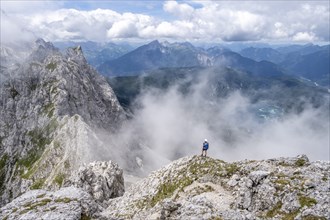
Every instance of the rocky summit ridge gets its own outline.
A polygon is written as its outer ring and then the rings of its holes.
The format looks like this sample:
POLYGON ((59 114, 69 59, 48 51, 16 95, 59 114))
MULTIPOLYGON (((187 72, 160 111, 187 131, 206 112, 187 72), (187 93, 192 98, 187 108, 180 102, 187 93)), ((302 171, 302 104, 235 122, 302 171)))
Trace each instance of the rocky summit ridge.
MULTIPOLYGON (((115 198, 106 199, 100 202, 83 188, 76 185, 62 188, 55 192, 39 190, 33 190, 19 197, 1 209, 2 218, 9 219, 28 219, 32 217, 39 219, 87 219, 126 219, 274 219, 329 219, 330 212, 329 207, 329 179, 330 163, 326 161, 318 161, 310 162, 305 155, 289 158, 280 158, 256 161, 248 160, 229 163, 221 160, 208 157, 194 156, 189 156, 179 159, 152 173, 147 177, 128 187, 123 195, 115 198)), ((86 179, 85 172, 80 173, 81 179, 86 179)), ((100 188, 101 184, 96 184, 94 188, 100 188)), ((112 188, 119 192, 123 188, 112 188)), ((95 167, 102 167, 101 163, 95 167)), ((92 168, 95 164, 86 167, 92 168)))
POLYGON ((257 161, 250 160, 228 163, 221 160, 196 156, 191 156, 182 158, 151 174, 145 179, 127 189, 124 196, 109 200, 109 207, 101 214, 106 219, 229 219, 329 219, 330 214, 329 207, 329 175, 330 163, 322 161, 310 162, 306 156, 300 156, 292 158, 281 158, 257 161))

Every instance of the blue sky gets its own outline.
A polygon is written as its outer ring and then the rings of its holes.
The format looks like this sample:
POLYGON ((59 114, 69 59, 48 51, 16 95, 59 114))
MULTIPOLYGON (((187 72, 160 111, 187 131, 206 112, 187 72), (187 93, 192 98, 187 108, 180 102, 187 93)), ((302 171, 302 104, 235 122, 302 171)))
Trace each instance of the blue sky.
POLYGON ((135 13, 150 14, 158 15, 162 16, 163 12, 162 8, 163 4, 163 1, 109 1, 100 0, 98 1, 63 1, 63 7, 66 8, 74 8, 80 10, 94 10, 99 8, 104 9, 110 9, 116 11, 120 13, 131 12, 135 13))
POLYGON ((51 41, 83 40, 102 41, 112 41, 123 40, 127 41, 163 39, 175 41, 238 42, 329 42, 329 1, 214 1, 210 0, 198 1, 105 1, 15 1, 1 0, 1 41, 13 41, 19 38, 41 37, 51 41))

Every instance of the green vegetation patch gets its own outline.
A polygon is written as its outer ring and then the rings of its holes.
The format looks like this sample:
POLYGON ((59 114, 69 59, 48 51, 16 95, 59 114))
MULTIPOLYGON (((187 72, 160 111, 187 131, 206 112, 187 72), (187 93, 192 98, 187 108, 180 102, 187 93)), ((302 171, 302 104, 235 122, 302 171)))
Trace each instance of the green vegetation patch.
POLYGON ((177 189, 180 191, 187 186, 193 183, 193 180, 188 177, 184 177, 175 182, 167 182, 159 186, 156 195, 152 197, 150 203, 152 208, 153 207, 154 207, 158 202, 163 200, 172 196, 177 189))
POLYGON ((24 203, 24 208, 26 208, 19 213, 21 215, 26 213, 31 210, 36 209, 38 207, 44 206, 48 204, 48 203, 52 201, 51 199, 43 199, 34 203, 29 202, 25 204, 24 203))
POLYGON ((65 198, 61 198, 55 199, 56 204, 57 203, 68 203, 72 201, 73 200, 67 197, 63 197, 65 198))
POLYGON ((44 131, 47 137, 48 136, 50 135, 58 128, 59 124, 60 123, 58 123, 56 118, 52 118, 54 119, 51 119, 49 123, 45 126, 44 131))
POLYGON ((36 197, 38 198, 42 198, 47 194, 41 194, 36 197))
POLYGON ((80 220, 91 220, 92 218, 87 215, 83 213, 81 216, 80 220))
POLYGON ((308 197, 304 196, 300 196, 299 198, 299 202, 302 208, 303 207, 305 206, 310 207, 317 204, 317 201, 313 198, 308 197))
POLYGON ((45 132, 41 129, 37 128, 28 132, 27 135, 30 136, 32 144, 33 144, 33 148, 29 150, 25 156, 18 160, 18 165, 23 166, 27 168, 31 168, 34 163, 39 159, 44 151, 46 145, 50 144, 51 143, 51 139, 47 137, 46 138, 45 132))
POLYGON ((277 202, 275 206, 266 213, 266 217, 268 218, 272 218, 274 217, 278 214, 280 214, 280 210, 282 207, 282 202, 278 201, 280 202, 277 202))
POLYGON ((21 211, 20 211, 19 215, 22 215, 30 211, 30 209, 25 209, 21 211))
POLYGON ((277 179, 275 182, 275 187, 277 191, 283 191, 286 185, 290 186, 291 184, 289 180, 280 178, 281 179, 277 179))
POLYGON ((232 175, 240 170, 238 166, 235 164, 232 163, 225 166, 225 168, 226 172, 228 177, 231 177, 232 175))
POLYGON ((52 62, 46 65, 46 69, 50 70, 52 72, 56 69, 57 65, 58 64, 52 62))
POLYGON ((6 172, 6 168, 5 168, 7 160, 8 160, 8 155, 7 153, 3 153, 5 154, 1 157, 0 162, 0 192, 3 192, 4 189, 3 189, 5 182, 6 172))
POLYGON ((197 177, 197 176, 206 175, 206 174, 214 176, 225 176, 226 174, 223 168, 223 161, 214 159, 206 158, 202 158, 202 159, 190 164, 188 168, 188 171, 193 175, 197 177))
POLYGON ((295 166, 300 167, 304 166, 306 164, 306 160, 305 160, 301 158, 299 159, 295 162, 295 166))
POLYGON ((327 218, 325 217, 316 216, 312 215, 306 215, 308 216, 304 216, 303 215, 302 220, 327 220, 327 218))
POLYGON ((6 153, 4 153, 0 160, 0 170, 2 170, 5 166, 8 158, 8 154, 6 153))
POLYGON ((30 189, 41 189, 43 187, 45 180, 44 178, 40 178, 40 179, 35 180, 33 184, 31 185, 30 189))
POLYGON ((298 215, 299 211, 299 210, 289 213, 287 213, 283 214, 282 219, 283 220, 294 220, 294 218, 298 215))
POLYGON ((58 126, 58 121, 54 118, 43 128, 36 128, 26 133, 31 138, 31 142, 33 146, 26 154, 26 155, 17 161, 18 166, 23 166, 29 170, 24 174, 21 171, 21 177, 24 178, 30 178, 30 177, 36 170, 36 166, 32 166, 40 159, 46 148, 46 145, 48 145, 52 142, 51 136, 58 126))
POLYGON ((65 174, 61 173, 60 173, 54 178, 54 182, 58 184, 60 186, 62 186, 63 182, 65 178, 65 174))
POLYGON ((323 181, 328 181, 328 178, 325 174, 322 178, 323 181))
POLYGON ((49 118, 53 117, 55 109, 55 104, 51 102, 43 106, 43 108, 42 113, 46 114, 49 118))
POLYGON ((288 166, 292 166, 292 165, 286 162, 283 161, 279 162, 280 167, 281 166, 288 167, 288 166))
POLYGON ((222 220, 224 219, 218 216, 214 216, 216 217, 211 217, 210 220, 222 220))
POLYGON ((40 201, 31 205, 29 208, 31 209, 35 209, 37 207, 44 206, 53 200, 49 199, 44 199, 40 201))
POLYGON ((281 211, 282 205, 283 205, 281 201, 278 201, 275 206, 267 212, 265 217, 268 219, 270 218, 274 218, 276 215, 280 215, 282 216, 281 219, 284 220, 294 220, 294 219, 297 215, 299 212, 299 210, 293 212, 287 213, 281 211))

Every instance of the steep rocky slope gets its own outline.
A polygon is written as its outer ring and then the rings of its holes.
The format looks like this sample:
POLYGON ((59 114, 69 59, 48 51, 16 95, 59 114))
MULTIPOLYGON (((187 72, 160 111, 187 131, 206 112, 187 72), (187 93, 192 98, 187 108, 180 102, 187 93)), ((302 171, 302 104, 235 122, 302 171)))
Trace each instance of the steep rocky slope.
POLYGON ((0 74, 1 78, 0 85, 0 128, 0 205, 3 205, 29 189, 37 189, 41 188, 56 189, 83 163, 95 160, 92 153, 98 146, 104 144, 94 132, 94 128, 112 130, 119 126, 125 115, 112 90, 104 78, 87 64, 80 47, 69 48, 65 54, 61 54, 52 44, 39 39, 35 44, 32 51, 25 61, 8 66, 2 66, 0 74))
POLYGON ((293 158, 282 158, 257 161, 245 161, 230 163, 215 159, 194 156, 180 159, 153 173, 145 179, 130 187, 122 197, 109 200, 109 207, 102 213, 103 219, 216 219, 325 219, 329 218, 329 174, 330 166, 329 162, 310 162, 306 156, 300 156, 293 158))

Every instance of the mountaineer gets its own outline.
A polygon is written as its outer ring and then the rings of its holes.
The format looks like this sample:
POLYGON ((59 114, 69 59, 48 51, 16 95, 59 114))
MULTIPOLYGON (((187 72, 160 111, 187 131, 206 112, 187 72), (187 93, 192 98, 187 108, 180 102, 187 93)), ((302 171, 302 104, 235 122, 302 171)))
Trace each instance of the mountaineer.
POLYGON ((208 142, 206 138, 203 143, 202 155, 200 155, 206 157, 207 151, 209 147, 209 143, 208 142), (205 151, 205 156, 204 154, 205 151))

